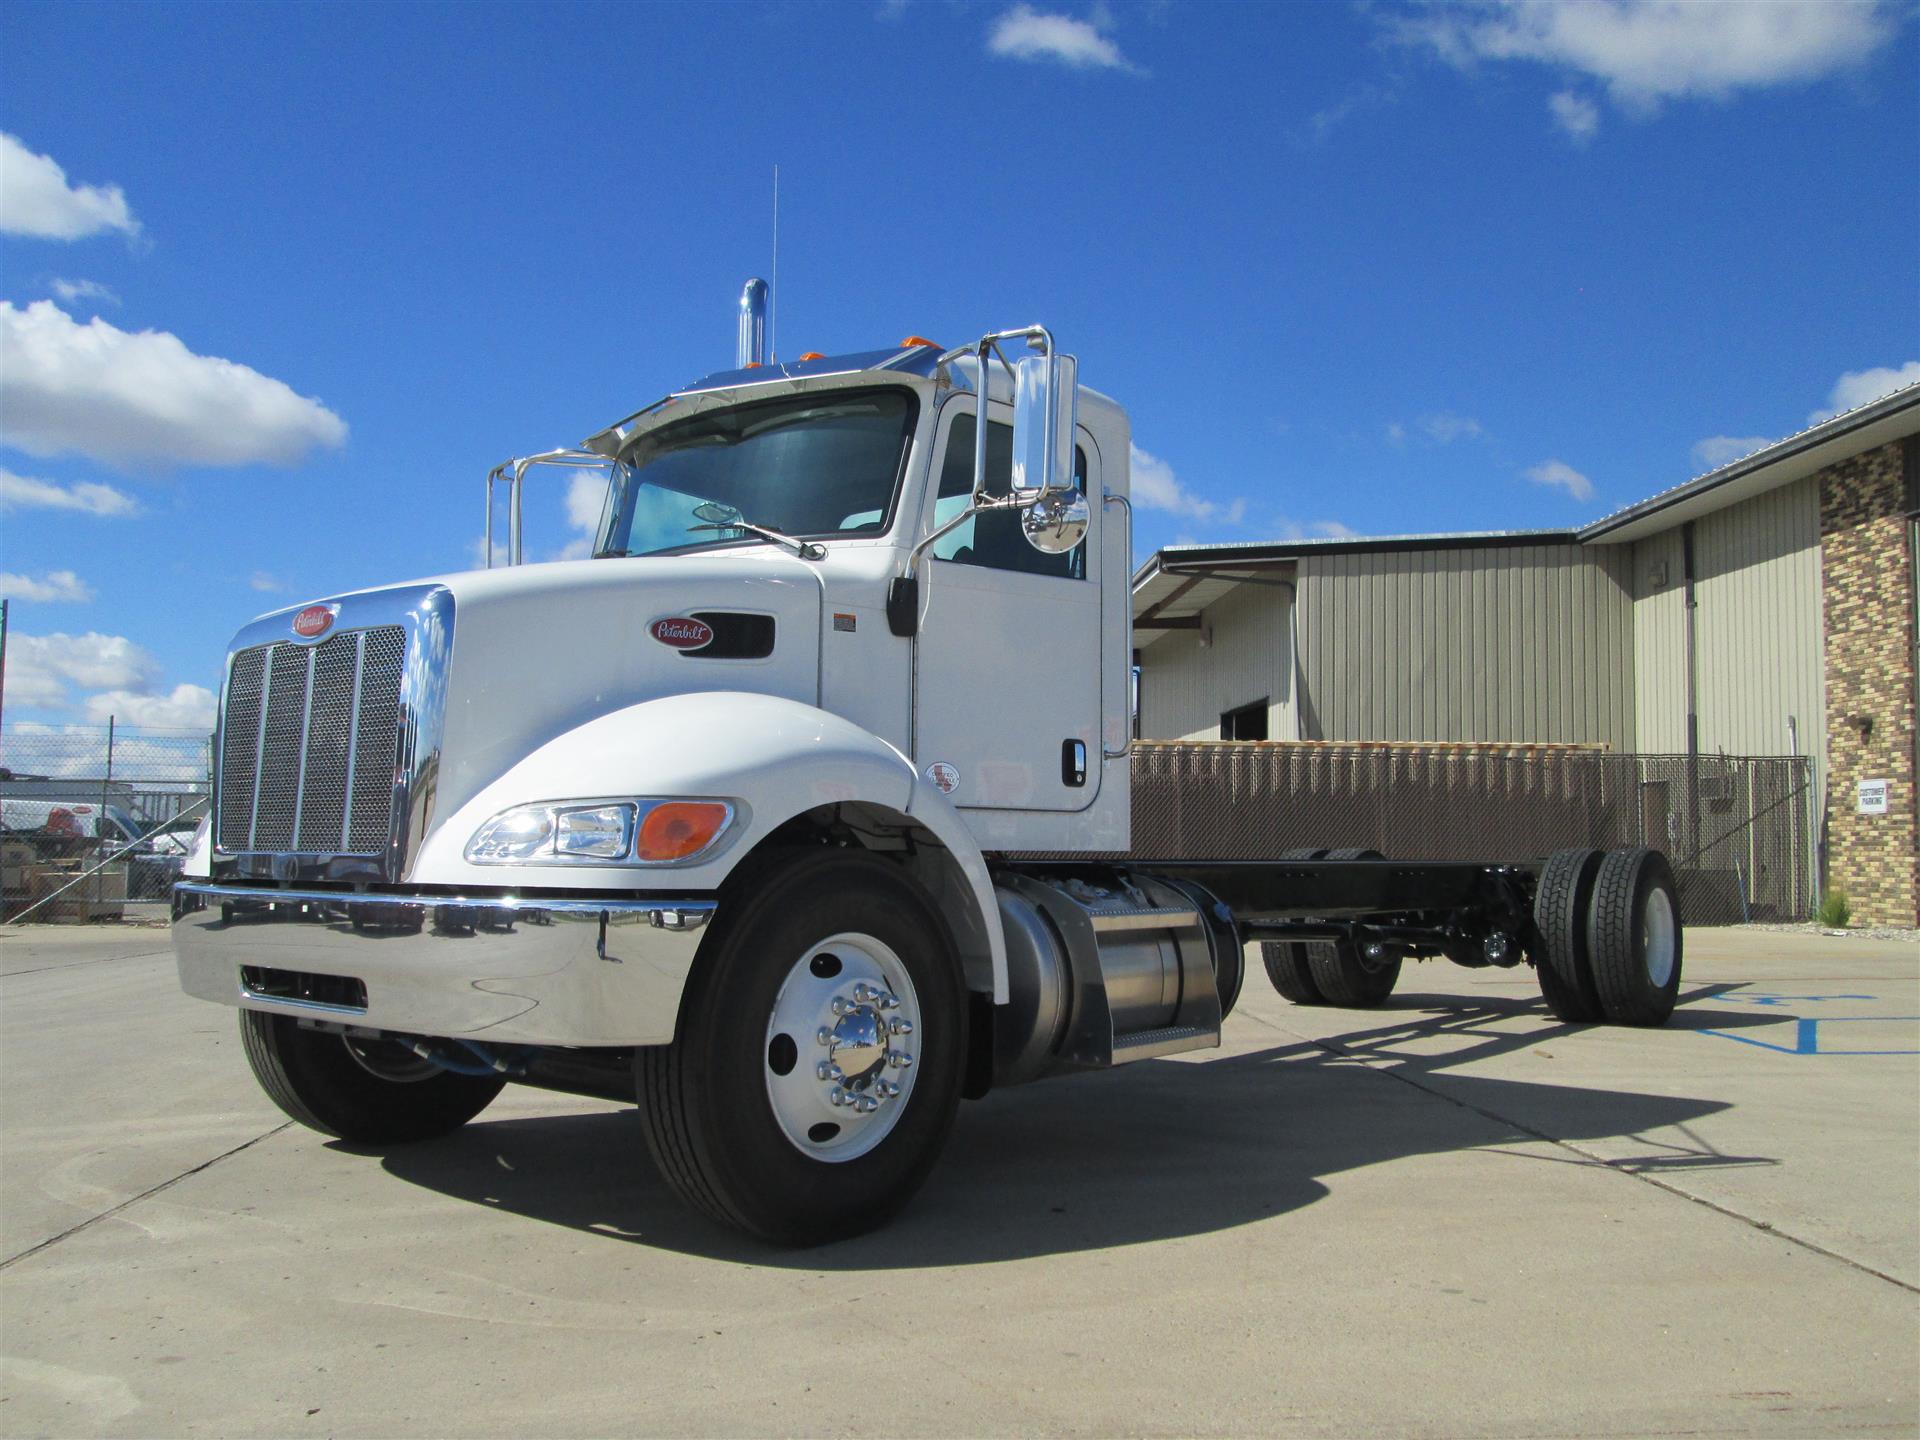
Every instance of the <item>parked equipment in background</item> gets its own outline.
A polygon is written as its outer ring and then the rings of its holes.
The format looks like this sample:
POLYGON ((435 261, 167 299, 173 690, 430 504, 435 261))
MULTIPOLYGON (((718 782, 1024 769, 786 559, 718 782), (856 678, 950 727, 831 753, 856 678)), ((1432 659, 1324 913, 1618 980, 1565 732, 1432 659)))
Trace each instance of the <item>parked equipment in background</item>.
POLYGON ((239 1008, 245 1050, 263 1087, 295 1119, 358 1144, 392 1144, 444 1133, 472 1118, 509 1082, 639 1102, 652 1155, 678 1194, 711 1217, 781 1243, 816 1243, 875 1227, 905 1203, 938 1156, 961 1099, 990 1089, 1217 1046, 1255 942, 1275 987, 1296 1004, 1378 1006, 1410 961, 1536 969, 1551 1009, 1565 1021, 1659 1025, 1674 1005, 1683 959, 1675 888, 1665 857, 1651 849, 1419 864, 1348 850, 1245 860, 1129 861, 1129 422, 1037 325, 948 350, 918 337, 864 354, 751 364, 699 380, 570 449, 499 466, 509 512, 507 566, 319 600, 256 619, 234 641, 223 686, 213 814, 175 891, 174 941, 188 992, 239 1008), (543 466, 604 469, 609 483, 591 560, 521 566, 521 487, 543 466))

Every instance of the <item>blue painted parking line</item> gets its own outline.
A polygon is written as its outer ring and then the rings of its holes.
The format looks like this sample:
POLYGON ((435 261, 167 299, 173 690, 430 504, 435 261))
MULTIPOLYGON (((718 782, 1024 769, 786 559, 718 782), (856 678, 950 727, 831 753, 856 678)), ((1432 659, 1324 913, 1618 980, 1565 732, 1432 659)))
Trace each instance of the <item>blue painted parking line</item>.
POLYGON ((1834 1055, 1855 1056, 1920 1054, 1920 1047, 1889 1049, 1846 1049, 1822 1042, 1820 1026, 1867 1022, 1899 1023, 1904 1022, 1920 1022, 1920 1016, 1856 1016, 1852 1017, 1795 1017, 1795 1043, 1789 1046, 1726 1031, 1706 1029, 1698 1032, 1781 1053, 1795 1055, 1834 1055))
POLYGON ((1714 996, 1715 1000, 1764 1006, 1781 1006, 1793 1003, 1819 1003, 1836 1000, 1873 1001, 1879 997, 1862 994, 1782 995, 1767 993, 1740 993, 1730 992, 1714 996))

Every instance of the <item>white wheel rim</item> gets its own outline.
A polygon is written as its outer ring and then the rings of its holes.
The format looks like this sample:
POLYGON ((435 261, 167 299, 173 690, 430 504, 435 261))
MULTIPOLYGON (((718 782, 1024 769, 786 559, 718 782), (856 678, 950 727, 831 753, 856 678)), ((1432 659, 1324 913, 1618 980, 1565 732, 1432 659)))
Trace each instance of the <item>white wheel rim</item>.
POLYGON ((784 1135, 803 1155, 840 1164, 871 1152, 895 1128, 910 1099, 915 1081, 921 1012, 911 979, 896 952, 870 935, 847 932, 817 942, 796 960, 777 994, 767 1028, 761 1059, 771 1110, 784 1135))
POLYGON ((1671 980, 1674 971, 1677 932, 1671 899, 1664 887, 1656 887, 1649 892, 1642 920, 1642 944, 1648 978, 1656 988, 1664 988, 1671 980))

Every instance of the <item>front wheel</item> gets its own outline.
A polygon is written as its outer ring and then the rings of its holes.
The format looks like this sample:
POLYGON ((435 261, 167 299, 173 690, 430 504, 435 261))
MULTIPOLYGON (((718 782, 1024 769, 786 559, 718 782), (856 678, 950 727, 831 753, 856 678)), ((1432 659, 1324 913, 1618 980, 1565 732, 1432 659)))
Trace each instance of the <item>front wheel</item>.
POLYGON ((358 1144, 402 1143, 437 1137, 460 1127, 486 1107, 504 1087, 504 1078, 456 1074, 420 1057, 396 1040, 352 1037, 303 1027, 290 1017, 242 1009, 240 1027, 244 1053, 262 1089, 291 1118, 315 1130, 358 1144))
POLYGON ((929 1172, 953 1124, 965 1069, 967 1008, 960 963, 933 903, 907 874, 885 860, 850 850, 799 851, 757 872, 723 908, 690 979, 673 1044, 636 1051, 636 1072, 648 1145, 662 1174, 686 1201, 714 1218, 777 1243, 812 1246, 876 1228, 904 1205, 929 1172))

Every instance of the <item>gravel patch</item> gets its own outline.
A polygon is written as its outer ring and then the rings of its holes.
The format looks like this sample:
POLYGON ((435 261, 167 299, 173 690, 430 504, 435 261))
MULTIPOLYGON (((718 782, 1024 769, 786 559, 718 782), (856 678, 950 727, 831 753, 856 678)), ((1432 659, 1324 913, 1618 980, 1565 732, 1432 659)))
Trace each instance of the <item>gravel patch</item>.
POLYGON ((1840 939, 1856 938, 1860 939, 1901 941, 1920 944, 1920 929, 1896 927, 1852 927, 1843 930, 1824 927, 1812 922, 1794 923, 1754 923, 1725 927, 1730 929, 1778 933, 1794 933, 1840 939))

